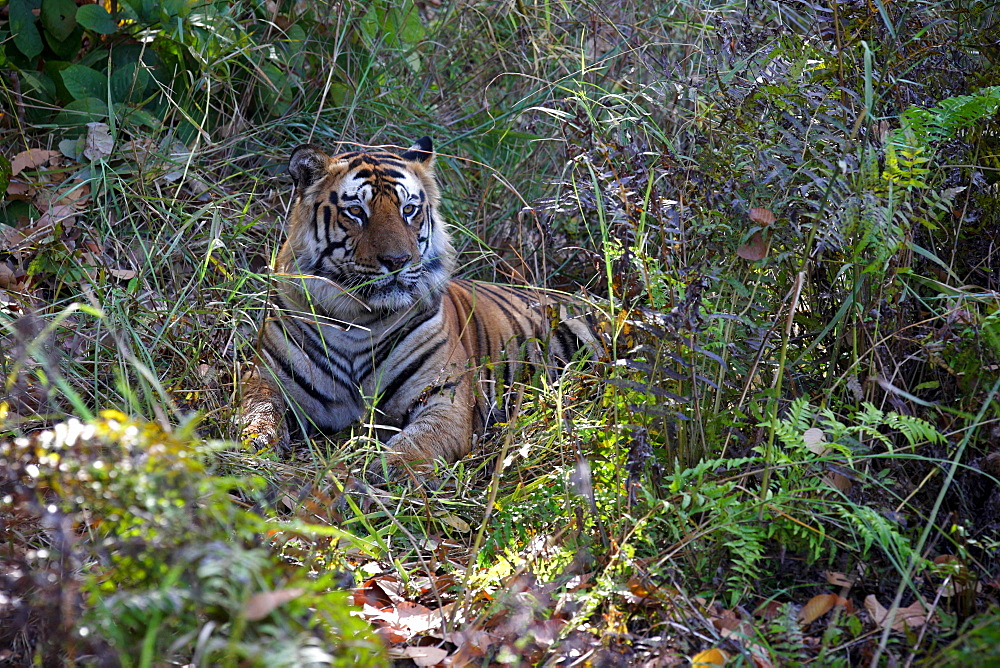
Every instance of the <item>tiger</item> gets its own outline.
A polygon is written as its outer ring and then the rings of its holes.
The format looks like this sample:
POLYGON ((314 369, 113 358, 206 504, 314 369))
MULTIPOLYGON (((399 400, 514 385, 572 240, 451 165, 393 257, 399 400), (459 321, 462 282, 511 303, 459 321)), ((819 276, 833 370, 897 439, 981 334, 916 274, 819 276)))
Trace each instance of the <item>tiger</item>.
POLYGON ((507 419, 504 397, 528 369, 562 369, 576 358, 596 356, 594 317, 575 300, 552 292, 452 277, 457 257, 442 213, 431 138, 423 137, 401 154, 378 148, 329 155, 312 143, 294 148, 287 165, 295 188, 286 222, 286 238, 274 262, 267 314, 258 332, 256 357, 242 381, 242 441, 254 447, 288 451, 290 440, 286 410, 309 434, 334 434, 360 421, 371 409, 386 451, 385 470, 394 478, 402 468, 454 462, 471 452, 473 441, 493 423, 507 419))

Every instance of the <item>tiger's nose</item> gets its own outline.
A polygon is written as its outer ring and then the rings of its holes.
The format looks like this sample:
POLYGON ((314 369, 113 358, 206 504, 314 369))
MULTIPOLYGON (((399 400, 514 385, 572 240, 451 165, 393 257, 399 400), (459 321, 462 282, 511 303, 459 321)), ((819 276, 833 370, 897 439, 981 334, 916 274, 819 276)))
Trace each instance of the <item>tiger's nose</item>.
POLYGON ((390 271, 397 271, 403 268, 408 263, 411 258, 410 253, 404 253, 400 254, 383 254, 378 256, 379 261, 390 271))

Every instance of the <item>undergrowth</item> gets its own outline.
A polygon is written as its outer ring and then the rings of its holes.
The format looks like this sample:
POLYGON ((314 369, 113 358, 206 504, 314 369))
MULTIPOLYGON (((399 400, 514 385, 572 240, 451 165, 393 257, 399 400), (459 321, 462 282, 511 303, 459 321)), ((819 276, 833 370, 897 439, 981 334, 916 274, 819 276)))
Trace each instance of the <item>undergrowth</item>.
POLYGON ((900 661, 952 666, 995 653, 1000 511, 1000 314, 996 16, 990 3, 700 1, 642 4, 355 3, 11 0, 0 6, 1 81, 0 333, 3 551, 0 614, 7 663, 378 664, 390 659, 457 665, 539 664, 572 657, 655 665, 688 657, 709 664, 881 665, 900 661), (435 486, 367 488, 354 477, 379 450, 367 427, 307 444, 292 461, 232 444, 241 365, 251 352, 290 195, 283 164, 296 144, 406 146, 423 134, 434 136, 446 216, 453 226, 462 276, 551 287, 580 295, 606 316, 607 359, 521 393, 518 417, 487 435, 471 458, 435 472, 435 486))

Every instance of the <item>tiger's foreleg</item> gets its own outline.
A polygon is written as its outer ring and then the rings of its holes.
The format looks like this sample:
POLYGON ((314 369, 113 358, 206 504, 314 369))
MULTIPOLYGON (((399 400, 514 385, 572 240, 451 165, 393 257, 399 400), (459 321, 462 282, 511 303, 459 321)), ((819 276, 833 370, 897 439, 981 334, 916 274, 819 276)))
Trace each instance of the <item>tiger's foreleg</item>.
POLYGON ((273 448, 281 452, 287 452, 290 447, 290 438, 285 419, 286 405, 281 390, 259 363, 250 363, 249 368, 243 374, 241 388, 242 395, 239 419, 239 425, 241 429, 241 441, 248 446, 258 450, 273 448))
POLYGON ((470 379, 466 373, 455 383, 450 383, 428 390, 411 410, 410 419, 403 430, 388 440, 386 444, 389 478, 398 477, 407 470, 420 478, 432 471, 436 462, 453 463, 468 454, 472 448, 474 399, 470 379))

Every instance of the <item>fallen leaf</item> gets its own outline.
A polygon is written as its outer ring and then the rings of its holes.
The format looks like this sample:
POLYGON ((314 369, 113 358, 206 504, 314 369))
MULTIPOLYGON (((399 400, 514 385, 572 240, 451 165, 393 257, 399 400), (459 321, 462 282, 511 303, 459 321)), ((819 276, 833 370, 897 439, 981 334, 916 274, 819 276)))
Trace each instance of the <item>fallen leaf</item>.
POLYGON ((463 533, 469 533, 471 529, 470 525, 459 517, 446 511, 441 511, 443 512, 436 513, 436 517, 449 526, 463 533))
POLYGON ((70 186, 59 191, 58 195, 60 204, 73 205, 78 208, 82 208, 87 204, 90 193, 90 185, 84 182, 73 182, 70 186))
POLYGON ((51 159, 60 155, 60 151, 35 148, 18 153, 11 161, 11 176, 14 176, 25 170, 34 169, 45 164, 51 159))
POLYGON ((21 199, 29 198, 34 195, 35 189, 31 186, 22 182, 11 181, 6 190, 6 194, 10 197, 21 199))
POLYGON ((448 651, 435 647, 407 647, 402 654, 412 660, 415 665, 420 666, 434 666, 442 662, 449 655, 448 651))
POLYGON ((768 245, 760 231, 756 231, 752 236, 748 244, 738 246, 736 253, 739 257, 751 261, 755 261, 763 259, 767 255, 768 249, 768 245))
POLYGON ((690 658, 692 667, 699 666, 719 666, 724 665, 728 659, 728 654, 717 648, 713 648, 701 652, 690 658))
POLYGON ((760 223, 766 226, 772 224, 777 220, 773 212, 766 208, 758 208, 756 207, 749 210, 749 216, 752 221, 760 223))
POLYGON ((724 610, 720 616, 714 617, 711 620, 713 625, 718 630, 733 630, 739 627, 741 621, 734 611, 730 610, 724 610))
POLYGON ((129 269, 122 269, 112 268, 108 270, 112 277, 122 280, 130 280, 134 278, 138 275, 137 271, 129 269))
POLYGON ((899 608, 890 620, 889 612, 877 599, 874 594, 866 596, 864 604, 866 609, 880 628, 884 628, 888 623, 894 631, 901 631, 907 626, 911 628, 918 628, 927 623, 927 612, 919 600, 904 608, 899 608))
POLYGON ((771 600, 759 606, 753 613, 754 616, 768 620, 772 619, 778 615, 784 603, 775 600, 771 600))
POLYGON ((823 479, 827 484, 844 493, 846 493, 850 491, 853 485, 852 481, 847 477, 839 473, 833 471, 829 471, 824 475, 823 479))
POLYGON ((0 261, 0 288, 11 288, 15 282, 15 275, 13 270, 6 262, 0 261))
POLYGON ((375 629, 376 634, 389 646, 405 642, 410 638, 409 632, 394 626, 388 625, 382 626, 375 629))
POLYGON ((114 142, 109 130, 108 124, 101 122, 93 122, 87 124, 88 128, 83 155, 90 160, 95 161, 100 160, 110 155, 114 146, 114 142))
POLYGON ((442 619, 442 614, 440 610, 431 610, 425 606, 415 603, 404 601, 396 606, 398 625, 408 629, 414 634, 421 634, 440 626, 442 619))
POLYGON ((828 583, 835 586, 850 587, 854 585, 854 580, 850 579, 844 573, 827 571, 825 577, 828 583))
POLYGON ((304 593, 304 589, 300 588, 289 588, 265 592, 256 594, 250 598, 245 607, 245 616, 248 621, 258 621, 264 618, 278 607, 300 596, 304 593))
POLYGON ((822 429, 816 428, 809 428, 803 434, 803 440, 808 450, 819 456, 824 456, 830 449, 824 445, 825 441, 825 435, 822 429))
POLYGON ((362 583, 352 594, 354 604, 358 606, 369 605, 379 608, 393 604, 392 596, 386 591, 386 587, 382 586, 386 578, 382 577, 371 578, 362 583))
POLYGON ((801 624, 806 625, 811 623, 831 610, 837 603, 839 597, 831 593, 817 595, 808 601, 799 612, 798 619, 801 624))

